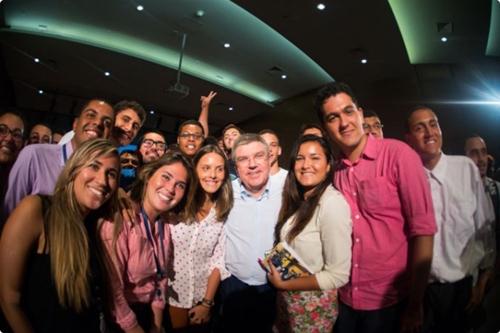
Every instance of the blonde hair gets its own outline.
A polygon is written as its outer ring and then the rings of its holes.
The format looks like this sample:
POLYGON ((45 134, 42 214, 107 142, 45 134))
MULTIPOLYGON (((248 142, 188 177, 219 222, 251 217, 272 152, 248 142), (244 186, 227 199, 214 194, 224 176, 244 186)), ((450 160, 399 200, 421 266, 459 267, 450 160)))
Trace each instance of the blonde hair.
MULTIPOLYGON (((108 140, 97 139, 85 142, 79 149, 74 152, 63 169, 56 183, 51 205, 46 216, 46 225, 48 230, 44 230, 47 236, 52 275, 60 304, 80 312, 90 304, 90 273, 89 235, 86 228, 80 205, 75 195, 74 180, 81 171, 96 159, 103 156, 118 156, 117 150, 108 140)), ((111 218, 118 210, 117 190, 114 190, 110 199, 97 210, 95 216, 111 218)), ((100 253, 102 256, 102 247, 96 242, 100 253)), ((104 258, 99 258, 101 264, 104 258)))

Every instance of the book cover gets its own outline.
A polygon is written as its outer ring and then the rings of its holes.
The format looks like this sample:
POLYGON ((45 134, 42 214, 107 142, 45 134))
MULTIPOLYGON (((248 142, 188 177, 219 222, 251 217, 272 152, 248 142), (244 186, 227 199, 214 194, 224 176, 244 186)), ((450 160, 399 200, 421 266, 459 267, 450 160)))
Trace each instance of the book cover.
POLYGON ((282 279, 286 280, 294 278, 307 276, 312 274, 312 272, 294 250, 285 242, 279 242, 273 249, 265 253, 265 258, 262 262, 263 267, 269 272, 270 268, 268 263, 268 259, 274 265, 280 274, 282 279))

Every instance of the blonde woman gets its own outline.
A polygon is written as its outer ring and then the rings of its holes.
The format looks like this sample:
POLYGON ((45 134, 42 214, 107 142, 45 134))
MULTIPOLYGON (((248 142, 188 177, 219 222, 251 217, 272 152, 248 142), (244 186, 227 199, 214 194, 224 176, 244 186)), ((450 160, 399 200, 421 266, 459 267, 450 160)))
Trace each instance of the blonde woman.
MULTIPOLYGON (((214 297, 220 281, 229 275, 224 266, 224 235, 223 228, 224 222, 233 204, 233 196, 228 167, 228 163, 223 152, 216 145, 208 145, 201 148, 193 158, 194 172, 194 181, 189 194, 185 211, 180 222, 171 224, 172 239, 174 250, 174 272, 171 283, 169 296, 170 314, 172 325, 175 330, 180 330, 191 325, 200 325, 209 323, 211 308, 214 304, 214 297)), ((198 331, 209 330, 208 325, 197 326, 198 331)))
POLYGON ((30 196, 23 199, 7 220, 0 242, 0 300, 3 312, 13 332, 99 332, 103 316, 103 298, 105 267, 101 249, 101 244, 96 236, 98 216, 111 218, 116 211, 117 203, 116 191, 119 181, 119 157, 116 149, 108 140, 95 139, 87 142, 74 152, 59 177, 52 197, 38 195, 30 196))
POLYGON ((163 325, 163 310, 165 306, 167 275, 167 268, 171 263, 169 258, 171 253, 170 248, 171 244, 169 227, 164 218, 173 210, 182 208, 183 196, 188 190, 191 177, 191 167, 189 161, 179 152, 174 151, 165 153, 160 159, 146 164, 140 171, 136 182, 132 185, 130 196, 136 207, 135 218, 132 222, 121 225, 119 221, 105 221, 102 226, 101 235, 105 242, 108 254, 114 264, 115 270, 111 272, 110 278, 112 282, 113 304, 113 312, 118 331, 123 331, 128 333, 139 332, 161 332, 163 325))

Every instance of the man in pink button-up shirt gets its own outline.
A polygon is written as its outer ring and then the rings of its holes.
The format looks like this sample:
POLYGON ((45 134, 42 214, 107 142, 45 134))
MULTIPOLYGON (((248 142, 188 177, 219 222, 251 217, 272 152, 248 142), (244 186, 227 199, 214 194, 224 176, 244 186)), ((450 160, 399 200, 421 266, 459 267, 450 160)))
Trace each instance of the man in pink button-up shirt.
POLYGON ((335 333, 354 332, 396 332, 417 330, 423 323, 423 298, 432 256, 433 238, 436 228, 430 191, 421 161, 416 153, 403 142, 389 139, 375 139, 370 135, 365 135, 363 128, 363 114, 350 88, 342 83, 331 83, 318 92, 315 105, 321 123, 332 140, 340 149, 342 154, 334 178, 334 184, 344 195, 350 206, 353 219, 353 238, 351 276, 348 284, 339 290, 340 298, 339 316, 335 328, 335 333))

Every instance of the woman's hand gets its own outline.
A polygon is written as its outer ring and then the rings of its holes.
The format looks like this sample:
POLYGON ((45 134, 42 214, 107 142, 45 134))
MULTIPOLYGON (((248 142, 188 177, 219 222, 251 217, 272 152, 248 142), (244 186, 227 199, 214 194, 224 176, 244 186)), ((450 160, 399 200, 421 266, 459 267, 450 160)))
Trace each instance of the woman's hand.
POLYGON ((188 314, 189 314, 190 323, 193 324, 202 324, 208 322, 210 318, 210 308, 200 304, 195 306, 189 310, 188 314))
POLYGON ((281 274, 280 273, 269 259, 268 262, 270 272, 268 272, 267 277, 269 281, 275 288, 279 289, 286 290, 286 281, 281 278, 281 274))

